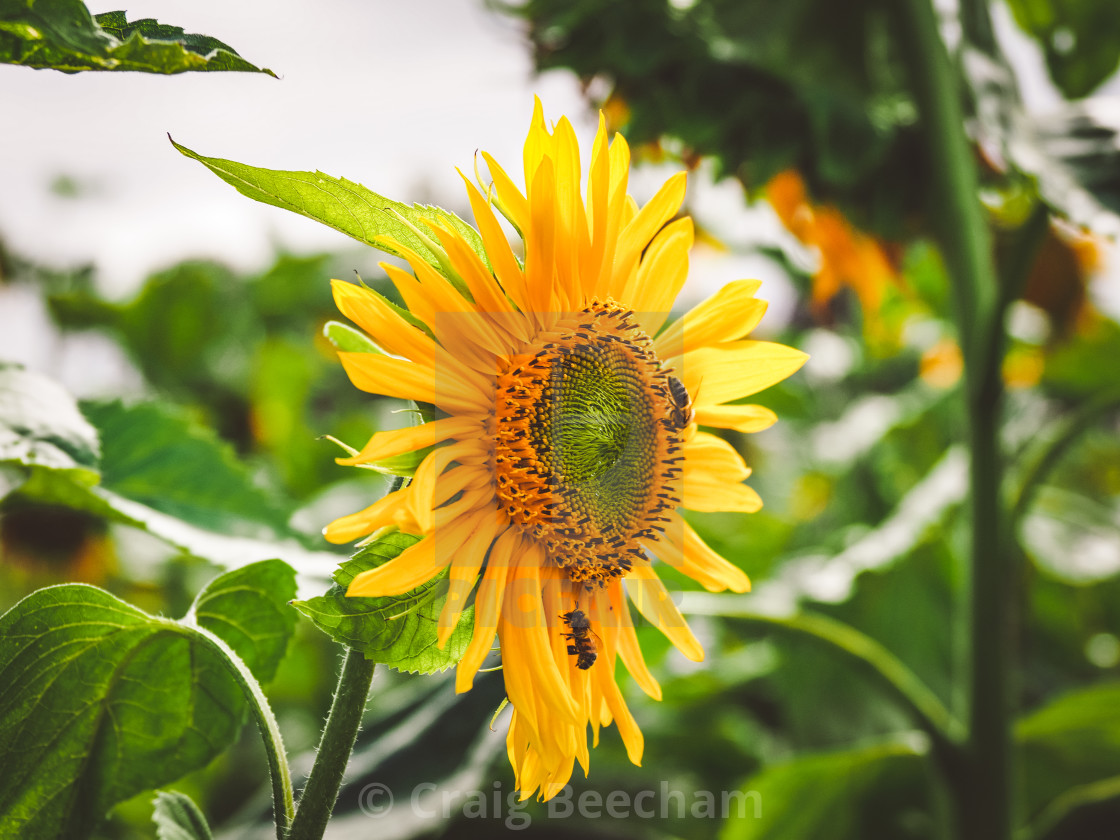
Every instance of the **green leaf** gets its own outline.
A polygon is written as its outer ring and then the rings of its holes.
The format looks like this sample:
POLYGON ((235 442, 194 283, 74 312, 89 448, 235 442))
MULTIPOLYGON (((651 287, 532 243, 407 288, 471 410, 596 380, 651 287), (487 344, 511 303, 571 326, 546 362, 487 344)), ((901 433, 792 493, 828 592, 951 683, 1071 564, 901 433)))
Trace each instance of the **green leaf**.
POLYGON ((1120 762, 1120 683, 1110 682, 1076 690, 1064 695, 1021 719, 1014 730, 1022 759, 1027 810, 1032 817, 1069 789, 1116 777, 1120 762))
POLYGON ((119 401, 101 403, 83 402, 83 411, 100 433, 102 449, 102 484, 103 488, 195 525, 217 531, 258 536, 286 533, 287 514, 280 503, 255 484, 245 465, 238 461, 231 447, 209 430, 187 418, 181 411, 161 403, 143 403, 127 406, 119 401))
POLYGON ((177 791, 161 791, 155 796, 153 818, 156 824, 158 840, 212 840, 212 835, 204 815, 189 797, 177 791))
POLYGON ((199 593, 185 620, 192 620, 222 638, 237 654, 260 682, 270 682, 285 653, 297 621, 297 616, 287 603, 296 596, 295 571, 288 565, 277 558, 254 563, 226 573, 215 579, 199 593))
POLYGON ((291 603, 336 641, 362 652, 367 658, 402 671, 430 674, 453 666, 462 656, 473 632, 473 605, 465 611, 443 650, 437 647, 437 625, 446 586, 446 570, 423 585, 403 595, 387 597, 347 597, 345 592, 352 580, 360 573, 388 562, 419 540, 416 536, 393 532, 364 547, 351 558, 341 564, 334 574, 335 584, 325 595, 291 603))
POLYGON ((202 766, 233 743, 246 717, 247 703, 218 647, 191 626, 193 618, 237 651, 244 652, 258 677, 273 673, 293 627, 277 615, 294 592, 294 575, 276 560, 218 577, 205 589, 192 613, 183 622, 151 616, 97 588, 78 583, 39 589, 0 618, 0 755, 5 756, 6 783, 0 790, 0 835, 26 838, 87 837, 112 806, 141 792, 169 783, 202 766))
POLYGON ((742 808, 731 807, 720 840, 815 840, 825 837, 835 840, 861 840, 880 837, 923 837, 928 835, 905 832, 906 818, 924 809, 922 745, 905 741, 895 741, 859 749, 803 756, 787 763, 770 766, 748 780, 742 788, 746 797, 742 808))
POLYGON ((379 347, 363 332, 343 323, 331 320, 324 325, 323 334, 337 350, 347 352, 358 352, 375 353, 384 355, 384 351, 379 347))
POLYGON ((146 531, 181 550, 223 566, 238 567, 257 560, 279 557, 307 574, 334 564, 338 555, 304 549, 287 528, 285 506, 254 483, 245 466, 238 462, 228 446, 171 408, 155 404, 124 405, 116 402, 84 405, 87 412, 100 428, 105 452, 103 485, 89 486, 58 471, 38 470, 15 493, 22 500, 59 505, 87 512, 146 531))
MULTIPOLYGON (((30 471, 41 469, 65 472, 70 479, 88 485, 98 481, 99 447, 97 432, 82 415, 72 397, 60 386, 47 378, 15 365, 0 365, 0 465, 10 465, 30 471)), ((9 484, 16 482, 15 472, 9 471, 9 484)))
POLYGON ((35 474, 15 494, 24 499, 59 505, 95 514, 110 520, 137 528, 188 554, 227 568, 240 568, 248 563, 274 557, 282 559, 301 573, 321 577, 322 571, 338 561, 338 555, 330 552, 309 550, 292 537, 282 540, 233 536, 194 525, 98 486, 84 487, 59 477, 54 473, 35 474))
POLYGON ((182 28, 158 23, 151 18, 128 22, 122 10, 92 16, 81 0, 0 0, 0 62, 39 68, 57 69, 69 73, 91 70, 136 71, 164 74, 172 74, 190 71, 239 71, 264 73, 276 77, 271 70, 259 68, 241 58, 233 48, 212 37, 185 33, 182 28))
POLYGON ((440 262, 437 256, 413 230, 410 224, 427 236, 430 232, 426 220, 456 231, 485 261, 485 254, 479 234, 455 214, 441 208, 425 205, 408 205, 388 199, 356 183, 317 172, 278 171, 259 168, 223 159, 205 157, 171 140, 172 144, 184 155, 198 161, 249 198, 307 216, 373 247, 398 256, 404 256, 382 237, 389 237, 415 252, 439 270, 440 262))
POLYGON ((1114 73, 1120 63, 1120 20, 1112 3, 1099 0, 1009 0, 1008 4, 1018 25, 1036 40, 1043 51, 1050 76, 1067 98, 1079 98, 1087 95, 1114 73))

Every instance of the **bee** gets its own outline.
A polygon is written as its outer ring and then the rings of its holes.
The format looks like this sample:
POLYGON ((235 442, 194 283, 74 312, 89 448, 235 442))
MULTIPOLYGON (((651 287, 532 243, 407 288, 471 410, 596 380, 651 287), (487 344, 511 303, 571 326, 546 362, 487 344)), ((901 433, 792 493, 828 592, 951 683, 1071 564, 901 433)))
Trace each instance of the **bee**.
POLYGON ((680 432, 691 423, 695 414, 690 396, 683 382, 675 376, 668 375, 668 388, 672 406, 669 419, 674 429, 680 432))
POLYGON ((572 632, 563 634, 563 638, 568 639, 567 654, 577 657, 576 667, 585 671, 593 665, 597 658, 596 645, 589 618, 582 610, 575 609, 561 616, 563 622, 572 632))

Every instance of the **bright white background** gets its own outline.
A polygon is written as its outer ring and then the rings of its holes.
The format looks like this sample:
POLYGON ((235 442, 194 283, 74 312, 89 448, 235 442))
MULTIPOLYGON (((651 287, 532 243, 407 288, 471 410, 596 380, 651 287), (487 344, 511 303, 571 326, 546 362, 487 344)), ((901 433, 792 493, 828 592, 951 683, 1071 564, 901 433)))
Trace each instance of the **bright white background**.
MULTIPOLYGON (((165 77, 133 73, 64 74, 0 64, 0 100, 7 118, 0 130, 0 239, 19 256, 59 269, 93 262, 102 291, 115 298, 128 298, 148 273, 189 257, 214 257, 244 271, 262 269, 280 247, 295 252, 350 249, 353 241, 311 220, 249 200, 170 146, 166 134, 202 154, 278 169, 315 170, 349 178, 397 200, 431 202, 462 211, 465 201, 455 166, 469 170, 476 149, 487 149, 516 173, 535 94, 542 98, 549 119, 569 114, 585 142, 593 135, 594 122, 574 76, 558 72, 535 78, 519 22, 486 9, 480 0, 256 0, 193 0, 189 3, 153 0, 128 8, 129 18, 148 17, 220 38, 256 65, 273 68, 280 80, 257 74, 199 73, 165 77), (68 199, 49 190, 60 175, 76 182, 80 195, 68 199)), ((742 253, 753 242, 789 241, 767 208, 747 209, 735 182, 713 185, 697 174, 690 179, 688 206, 700 223, 732 246, 728 254, 697 247, 686 297, 697 298, 733 278, 758 275, 772 307, 762 331, 781 324, 793 306, 789 286, 772 262, 742 253)), ((58 377, 80 396, 103 396, 139 384, 111 342, 95 334, 58 338, 32 289, 0 286, 0 359, 20 361, 58 377)), ((1012 49, 1028 103, 1042 111, 1057 101, 1033 45, 1011 32, 1007 14, 1000 8, 996 22, 1012 49)), ((667 172, 639 172, 632 181, 639 202, 650 196, 667 172)), ((93 13, 121 8, 116 0, 92 0, 93 13)))

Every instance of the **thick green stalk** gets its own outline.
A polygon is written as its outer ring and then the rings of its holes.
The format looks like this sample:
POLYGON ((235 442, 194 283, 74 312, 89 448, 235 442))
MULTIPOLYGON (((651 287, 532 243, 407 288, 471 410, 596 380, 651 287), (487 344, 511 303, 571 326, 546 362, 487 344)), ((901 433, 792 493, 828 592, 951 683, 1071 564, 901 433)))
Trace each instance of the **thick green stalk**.
POLYGON ((321 840, 333 811, 347 764, 351 755, 370 689, 375 665, 360 652, 348 648, 343 664, 338 685, 309 779, 300 797, 297 811, 288 835, 288 840, 321 840))
POLYGON ((939 32, 932 0, 904 0, 899 6, 909 70, 927 140, 928 154, 935 188, 933 218, 953 286, 965 369, 970 455, 970 554, 968 568, 968 609, 961 615, 967 624, 964 672, 967 676, 968 740, 961 768, 946 768, 958 819, 958 836, 963 840, 1010 840, 1012 830, 1011 743, 1013 639, 1011 629, 1013 597, 1000 494, 1002 463, 998 436, 1001 404, 1002 316, 988 230, 979 202, 977 176, 970 146, 964 133, 959 82, 939 32))

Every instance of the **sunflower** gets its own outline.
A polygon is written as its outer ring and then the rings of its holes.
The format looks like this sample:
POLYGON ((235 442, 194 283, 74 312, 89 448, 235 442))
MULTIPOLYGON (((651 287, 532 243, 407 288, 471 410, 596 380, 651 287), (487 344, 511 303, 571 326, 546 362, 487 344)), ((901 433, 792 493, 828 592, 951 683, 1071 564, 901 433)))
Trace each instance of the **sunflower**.
POLYGON ((756 432, 775 422, 774 413, 756 405, 728 404, 786 378, 804 363, 805 354, 778 344, 743 339, 765 312, 756 281, 735 282, 666 327, 671 307, 686 278, 693 228, 689 218, 675 218, 685 194, 685 174, 674 175, 641 209, 627 193, 629 150, 621 135, 609 141, 601 116, 583 200, 579 147, 571 124, 563 118, 549 131, 538 100, 524 150, 525 191, 485 152, 492 183, 482 189, 463 176, 482 248, 449 226, 432 225, 428 245, 439 257, 440 271, 398 241, 391 248, 404 255, 413 272, 382 265, 406 304, 407 313, 365 287, 334 281, 334 295, 341 312, 369 333, 385 354, 339 352, 353 385, 370 393, 433 405, 438 418, 412 428, 376 433, 358 454, 339 462, 355 466, 428 449, 410 484, 324 529, 328 540, 343 544, 393 527, 423 538, 389 562, 353 579, 350 596, 388 596, 410 591, 448 567, 449 590, 438 626, 443 646, 474 593, 474 635, 457 667, 456 690, 468 691, 497 636, 506 691, 513 708, 506 746, 522 796, 552 797, 568 782, 576 761, 589 770, 588 725, 597 744, 600 728, 616 722, 630 760, 640 765, 644 739, 615 682, 618 659, 649 697, 662 695, 639 650, 628 600, 688 658, 698 662, 705 655, 650 563, 655 556, 712 590, 748 591, 747 575, 709 548, 677 509, 756 512, 762 501, 743 481, 751 471, 729 443, 697 426, 756 432), (498 215, 503 215, 525 243, 523 260, 513 251, 498 215))

